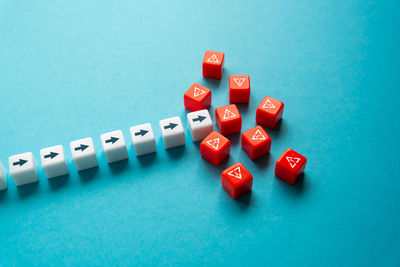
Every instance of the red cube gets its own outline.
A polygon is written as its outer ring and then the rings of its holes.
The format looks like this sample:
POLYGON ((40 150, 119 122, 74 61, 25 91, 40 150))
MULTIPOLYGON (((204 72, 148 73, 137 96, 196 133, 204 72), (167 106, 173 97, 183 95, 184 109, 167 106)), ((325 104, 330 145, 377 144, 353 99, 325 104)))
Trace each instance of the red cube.
POLYGON ((203 60, 202 68, 203 70, 203 77, 208 78, 221 79, 222 75, 224 58, 224 53, 222 52, 210 51, 206 51, 203 60))
POLYGON ((221 182, 224 189, 228 192, 231 197, 235 199, 242 195, 251 190, 253 182, 253 178, 249 171, 240 163, 237 163, 223 171, 221 177, 221 182))
POLYGON ((280 178, 284 180, 290 184, 294 184, 297 180, 300 175, 304 173, 304 170, 306 166, 307 159, 303 156, 295 151, 291 149, 287 149, 276 162, 275 171, 275 175, 280 178))
POLYGON ((241 143, 243 149, 252 160, 254 160, 270 152, 271 144, 271 139, 270 137, 261 126, 257 126, 253 128, 246 131, 242 134, 241 143))
POLYGON ((230 103, 249 103, 250 95, 250 80, 248 75, 233 75, 229 76, 229 99, 230 103))
POLYGON ((235 133, 239 133, 241 131, 242 119, 238 109, 237 108, 235 104, 230 104, 232 105, 228 105, 216 108, 215 112, 216 118, 216 124, 219 129, 221 134, 223 135, 227 135, 235 133))
POLYGON ((212 99, 212 95, 211 90, 199 84, 195 83, 185 92, 184 97, 184 104, 185 108, 192 112, 200 110, 209 108, 211 104, 212 99))
POLYGON ((200 153, 203 158, 207 160, 211 163, 216 166, 220 164, 229 156, 231 143, 229 139, 228 139, 222 135, 215 131, 212 131, 200 144, 200 153))
POLYGON ((262 101, 258 107, 256 111, 256 122, 261 125, 265 126, 269 128, 274 129, 279 121, 281 120, 283 113, 284 108, 284 104, 281 102, 270 97, 265 97, 262 101))

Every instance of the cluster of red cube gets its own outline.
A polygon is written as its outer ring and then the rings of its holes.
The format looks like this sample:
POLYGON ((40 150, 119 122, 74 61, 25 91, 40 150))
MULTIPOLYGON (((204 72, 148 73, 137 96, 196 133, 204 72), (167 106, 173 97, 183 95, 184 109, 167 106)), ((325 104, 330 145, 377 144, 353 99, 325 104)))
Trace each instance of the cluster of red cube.
MULTIPOLYGON (((230 152, 231 142, 226 136, 231 134, 240 133, 242 126, 242 118, 238 109, 235 103, 249 103, 250 97, 250 79, 248 75, 231 75, 229 78, 229 99, 230 105, 219 107, 215 109, 215 115, 216 123, 219 133, 214 131, 204 138, 200 145, 200 150, 201 156, 214 165, 219 165, 229 156, 230 152)), ((254 160, 269 153, 271 146, 271 139, 262 126, 272 129, 274 129, 282 118, 284 107, 283 103, 273 98, 266 96, 262 100, 258 106, 256 112, 256 118, 257 126, 242 133, 241 140, 241 144, 242 148, 251 159, 254 160)), ((251 190, 253 178, 249 171, 240 163, 237 163, 222 172, 221 179, 222 186, 234 199, 251 190)), ((276 162, 275 171, 275 175, 289 183, 294 184, 300 175, 303 174, 307 160, 304 156, 291 149, 287 149, 276 162)), ((184 102, 185 108, 191 111, 196 111, 209 108, 212 101, 211 90, 196 83, 188 89, 184 95, 184 102)), ((203 61, 203 76, 207 78, 221 79, 223 71, 224 53, 213 51, 206 51, 203 61)))

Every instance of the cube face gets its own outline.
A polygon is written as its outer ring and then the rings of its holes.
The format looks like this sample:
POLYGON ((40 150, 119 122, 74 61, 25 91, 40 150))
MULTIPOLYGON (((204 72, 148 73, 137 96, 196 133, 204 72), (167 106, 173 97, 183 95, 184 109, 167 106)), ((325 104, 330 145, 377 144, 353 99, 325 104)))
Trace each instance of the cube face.
POLYGON ((237 163, 223 171, 221 177, 221 181, 222 185, 232 198, 236 199, 247 192, 251 190, 253 182, 253 178, 249 171, 240 163, 237 163))
POLYGON ((271 139, 270 137, 261 126, 257 126, 253 128, 246 131, 242 134, 241 143, 243 149, 252 160, 254 160, 270 152, 271 144, 271 139))
POLYGON ((73 141, 70 143, 70 147, 72 156, 72 158, 78 171, 80 171, 98 166, 98 163, 93 143, 92 138, 88 137, 90 138, 86 138, 78 140, 73 141))
POLYGON ((223 52, 211 51, 206 51, 203 60, 202 68, 203 70, 203 76, 206 78, 222 79, 223 66, 224 58, 224 54, 223 52))
POLYGON ((249 103, 250 97, 250 79, 248 75, 233 75, 229 76, 229 99, 230 103, 249 103))
POLYGON ((200 152, 202 157, 214 165, 217 166, 220 164, 229 156, 231 143, 230 140, 225 137, 217 132, 213 131, 205 138, 203 140, 200 144, 200 152))
POLYGON ((259 105, 256 111, 256 122, 261 125, 265 126, 269 128, 274 129, 279 121, 281 120, 283 113, 284 108, 284 104, 281 102, 277 100, 270 97, 265 97, 259 105))
POLYGON ((199 84, 195 83, 185 92, 184 97, 184 104, 185 108, 192 112, 200 110, 209 108, 211 104, 212 100, 212 95, 211 91, 207 88, 199 84))
POLYGON ((9 157, 9 171, 12 178, 16 185, 19 186, 31 183, 38 182, 38 177, 37 172, 36 163, 31 152, 27 152, 9 157))
POLYGON ((275 171, 275 175, 280 178, 284 180, 290 184, 294 184, 297 180, 300 175, 304 172, 307 160, 306 158, 297 152, 291 149, 287 149, 276 162, 275 171))
POLYGON ((5 168, 1 162, 0 163, 0 190, 5 190, 7 187, 6 173, 5 168))
POLYGON ((173 147, 180 146, 185 144, 185 134, 180 117, 176 116, 171 118, 165 119, 160 121, 159 124, 165 148, 168 149, 173 147))
POLYGON ((192 139, 194 142, 202 140, 211 132, 213 131, 213 122, 212 122, 210 114, 208 110, 204 109, 199 111, 193 112, 187 114, 187 122, 189 130, 191 134, 192 139))
POLYGON ((65 155, 64 150, 62 145, 56 145, 58 146, 54 146, 46 148, 40 150, 40 154, 41 162, 43 169, 47 177, 50 178, 66 175, 69 173, 68 167, 67 167, 65 155))
POLYGON ((231 105, 224 106, 216 108, 215 112, 216 118, 216 123, 222 135, 227 135, 231 134, 238 133, 241 131, 242 119, 238 109, 237 108, 235 104, 231 104, 231 105))
POLYGON ((156 143, 153 130, 151 125, 150 123, 146 123, 140 125, 134 126, 130 128, 131 137, 135 152, 136 156, 139 156, 151 153, 156 152, 156 143))
POLYGON ((100 137, 102 145, 106 158, 107 162, 110 163, 126 159, 128 158, 128 156, 126 144, 121 130, 117 130, 115 131, 103 134, 100 137))

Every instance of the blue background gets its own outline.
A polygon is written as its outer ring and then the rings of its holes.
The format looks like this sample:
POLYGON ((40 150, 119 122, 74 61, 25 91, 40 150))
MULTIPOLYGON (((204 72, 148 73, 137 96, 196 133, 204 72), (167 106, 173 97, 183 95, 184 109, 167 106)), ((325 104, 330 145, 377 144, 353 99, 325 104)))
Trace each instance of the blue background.
POLYGON ((18 189, 8 176, 9 190, 0 193, 0 265, 175 265, 193 264, 222 265, 394 266, 400 266, 400 211, 399 138, 400 1, 394 1, 128 1, 26 1, 2 0, 0 4, 0 161, 7 165, 9 155, 32 151, 38 162, 40 148, 63 144, 69 161, 70 176, 48 181, 39 163, 39 183, 18 189), (240 148, 240 135, 230 136, 232 147, 231 157, 219 167, 214 167, 200 157, 198 144, 193 144, 187 132, 187 146, 167 151, 163 147, 157 121, 179 114, 187 127, 182 93, 195 81, 213 91, 212 116, 216 107, 228 104, 228 76, 232 74, 250 74, 252 90, 250 103, 239 107, 243 117, 243 130, 255 126, 255 108, 266 94, 285 103, 284 120, 275 131, 267 130, 273 140, 270 156, 252 162, 240 148), (240 160, 254 176, 253 192, 234 202, 221 186, 220 174, 223 169, 240 160), (305 178, 293 187, 274 177, 274 164, 283 151, 289 147, 308 157, 305 178), (100 164, 98 169, 78 173, 70 159, 69 141, 89 136, 94 139, 100 164), (157 137, 157 154, 138 159, 134 156, 128 127, 150 121, 157 137), (102 152, 99 135, 117 129, 122 129, 129 148, 129 161, 108 165, 102 152), (205 50, 225 51, 225 70, 221 81, 203 79, 201 72, 201 63, 205 50))

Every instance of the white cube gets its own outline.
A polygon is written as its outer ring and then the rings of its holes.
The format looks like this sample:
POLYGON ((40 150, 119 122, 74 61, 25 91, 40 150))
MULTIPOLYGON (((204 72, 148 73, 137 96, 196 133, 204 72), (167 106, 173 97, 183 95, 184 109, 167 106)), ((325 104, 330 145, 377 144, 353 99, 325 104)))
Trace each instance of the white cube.
POLYGON ((0 163, 0 190, 3 190, 7 188, 6 173, 5 168, 1 162, 0 163))
POLYGON ((152 153, 156 151, 156 143, 153 130, 151 125, 150 123, 146 123, 146 124, 137 125, 130 128, 131 137, 134 148, 137 157, 146 154, 152 153))
POLYGON ((206 109, 198 111, 194 112, 192 112, 187 114, 187 120, 188 126, 192 139, 194 142, 202 140, 210 133, 213 131, 213 124, 209 111, 206 109))
POLYGON ((31 152, 27 152, 9 157, 9 171, 12 178, 16 185, 19 186, 31 183, 38 182, 38 177, 37 172, 36 163, 31 152))
POLYGON ((70 145, 72 157, 78 171, 79 171, 95 167, 99 166, 98 165, 96 154, 93 143, 92 138, 88 137, 90 138, 86 138, 74 141, 71 142, 70 145))
POLYGON ((166 149, 178 146, 184 145, 185 143, 185 134, 180 117, 176 116, 177 117, 174 117, 162 120, 159 123, 164 144, 164 145, 166 149))
POLYGON ((69 172, 66 161, 64 150, 62 145, 56 145, 58 146, 54 146, 46 148, 40 150, 40 154, 42 166, 45 173, 48 178, 51 178, 60 176, 67 175, 69 172))
POLYGON ((126 159, 128 158, 128 154, 126 144, 121 130, 117 130, 112 132, 102 134, 100 137, 102 145, 105 155, 107 162, 110 163, 126 159))

